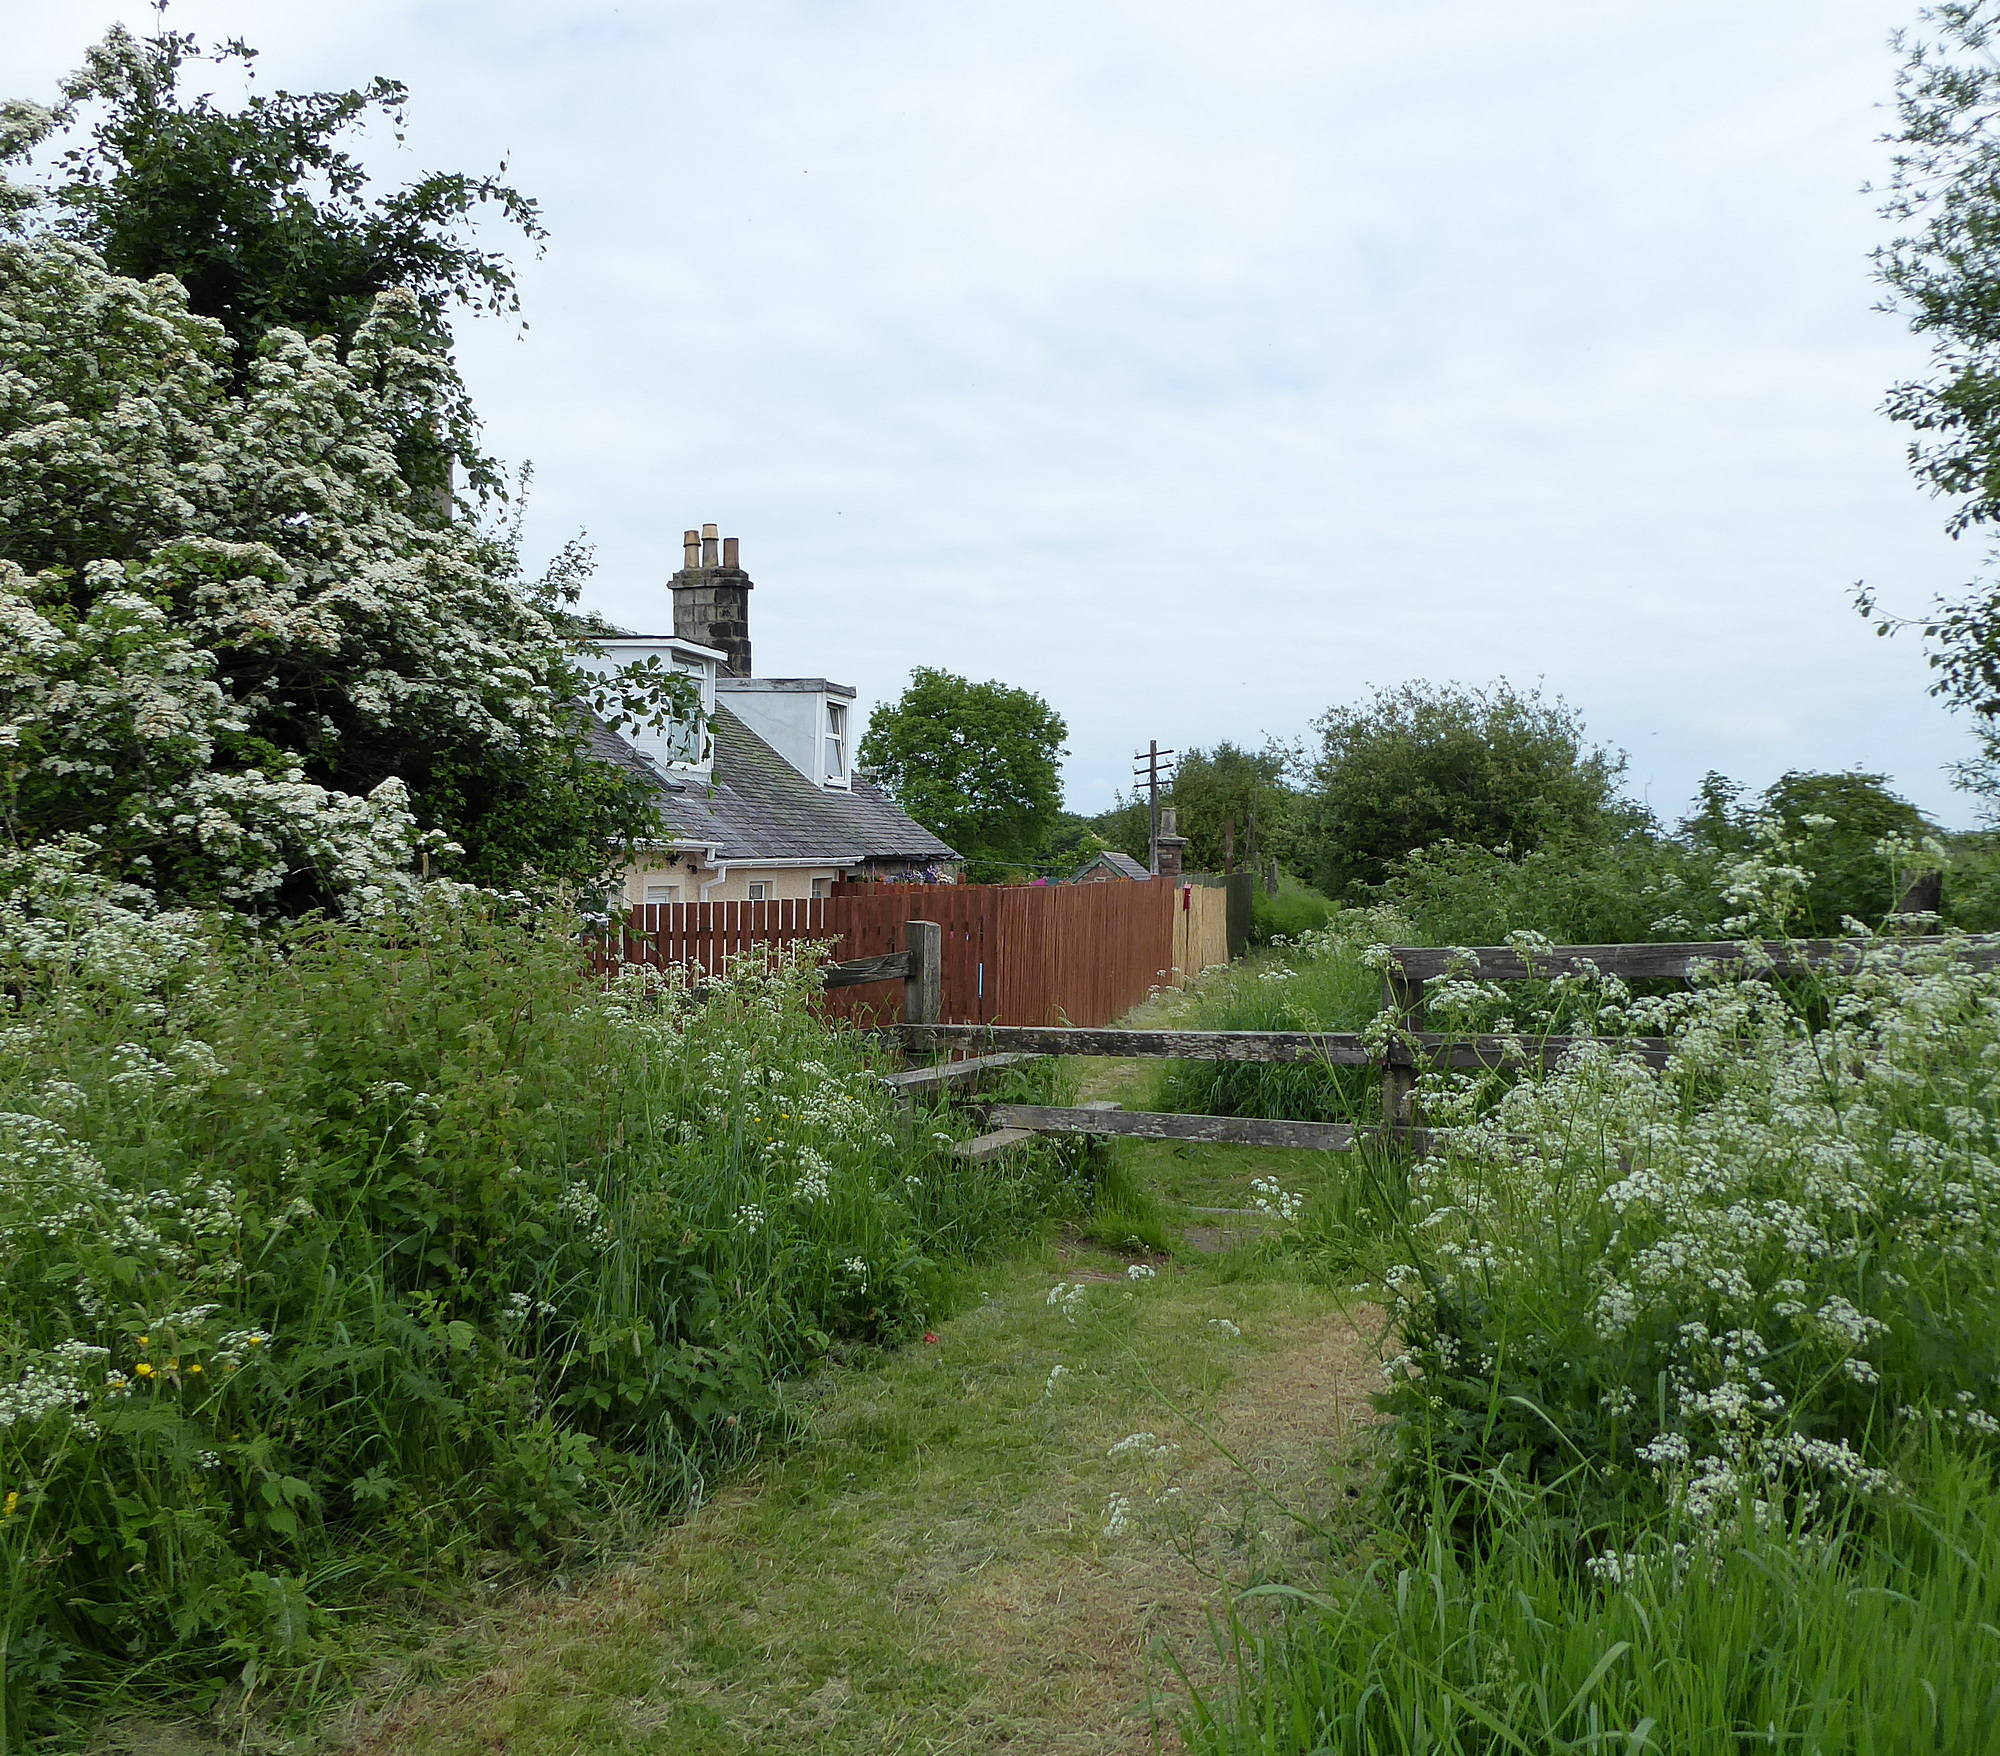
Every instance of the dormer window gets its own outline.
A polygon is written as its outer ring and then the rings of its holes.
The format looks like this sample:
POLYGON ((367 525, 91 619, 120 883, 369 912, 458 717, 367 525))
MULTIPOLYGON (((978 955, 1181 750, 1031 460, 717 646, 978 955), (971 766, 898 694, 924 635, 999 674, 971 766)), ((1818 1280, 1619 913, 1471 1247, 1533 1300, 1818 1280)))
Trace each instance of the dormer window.
POLYGON ((829 701, 826 705, 826 734, 824 742, 824 780, 843 784, 847 778, 847 749, 848 707, 843 703, 829 701))

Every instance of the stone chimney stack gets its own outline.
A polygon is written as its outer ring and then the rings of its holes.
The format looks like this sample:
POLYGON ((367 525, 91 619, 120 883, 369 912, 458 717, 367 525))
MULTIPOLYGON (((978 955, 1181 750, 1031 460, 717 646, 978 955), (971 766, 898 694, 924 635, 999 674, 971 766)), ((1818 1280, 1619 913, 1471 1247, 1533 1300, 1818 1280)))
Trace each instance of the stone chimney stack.
POLYGON ((1159 813, 1159 832, 1154 842, 1155 857, 1154 870, 1156 875, 1177 878, 1182 874, 1187 839, 1177 833, 1177 814, 1175 808, 1162 806, 1159 813))
POLYGON ((739 539, 718 539, 718 527, 712 523, 684 532, 682 568, 670 578, 674 607, 675 636, 718 649, 724 654, 720 670, 724 676, 747 677, 751 675, 751 646, 748 622, 748 595, 753 583, 739 565, 739 539))

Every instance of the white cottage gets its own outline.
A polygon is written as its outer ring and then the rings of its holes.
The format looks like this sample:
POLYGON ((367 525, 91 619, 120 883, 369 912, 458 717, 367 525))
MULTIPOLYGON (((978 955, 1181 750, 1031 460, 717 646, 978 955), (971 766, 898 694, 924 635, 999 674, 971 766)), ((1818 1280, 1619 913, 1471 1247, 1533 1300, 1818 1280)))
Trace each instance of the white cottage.
POLYGON ((738 564, 738 540, 718 541, 714 524, 685 534, 683 568, 673 576, 674 632, 669 635, 619 635, 600 642, 607 667, 652 658, 689 676, 700 689, 701 719, 623 735, 596 726, 592 740, 599 755, 643 775, 659 792, 663 834, 627 871, 622 900, 628 904, 795 898, 826 895, 839 879, 956 882, 960 856, 904 813, 852 765, 857 735, 854 688, 822 678, 763 678, 752 675, 747 605, 751 581, 738 564))

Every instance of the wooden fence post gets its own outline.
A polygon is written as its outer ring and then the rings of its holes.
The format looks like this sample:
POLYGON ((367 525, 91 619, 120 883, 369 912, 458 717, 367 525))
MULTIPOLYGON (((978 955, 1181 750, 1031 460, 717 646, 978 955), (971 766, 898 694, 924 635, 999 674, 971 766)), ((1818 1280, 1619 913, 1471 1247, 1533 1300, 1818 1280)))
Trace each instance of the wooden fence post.
POLYGON ((903 1023, 917 1025, 936 1025, 942 1022, 942 927, 936 922, 912 920, 905 923, 905 940, 911 968, 904 987, 903 1023))
MULTIPOLYGON (((1421 1030, 1425 1011, 1422 982, 1403 975, 1398 970, 1385 974, 1383 980, 1383 1005, 1402 1029, 1421 1030)), ((1394 1128, 1412 1123, 1411 1100, 1416 1080, 1414 1065, 1392 1063, 1384 1067, 1382 1093, 1383 1125, 1394 1128)))

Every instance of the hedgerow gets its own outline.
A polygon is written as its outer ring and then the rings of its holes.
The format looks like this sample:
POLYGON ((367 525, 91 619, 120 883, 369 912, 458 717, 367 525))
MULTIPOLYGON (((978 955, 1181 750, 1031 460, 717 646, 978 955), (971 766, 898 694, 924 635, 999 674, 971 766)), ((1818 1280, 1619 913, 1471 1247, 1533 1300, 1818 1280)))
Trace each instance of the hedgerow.
POLYGON ((837 1351, 910 1338, 939 1304, 948 1265, 1063 1205, 1076 1188, 1069 1161, 1044 1151, 974 1180, 954 1171, 937 1128, 896 1112, 871 1071, 864 1040, 815 1019, 802 965, 743 965, 712 981, 634 968, 601 979, 570 920, 479 893, 439 893, 409 910, 249 932, 227 916, 127 912, 47 867, 43 905, 0 904, 0 1593, 5 1725, 17 1735, 140 1696, 199 1708, 227 1692, 280 1691, 340 1659, 353 1606, 416 1603, 504 1562, 530 1565, 572 1551, 608 1513, 684 1503, 721 1464, 787 1421, 787 1382, 837 1351))

